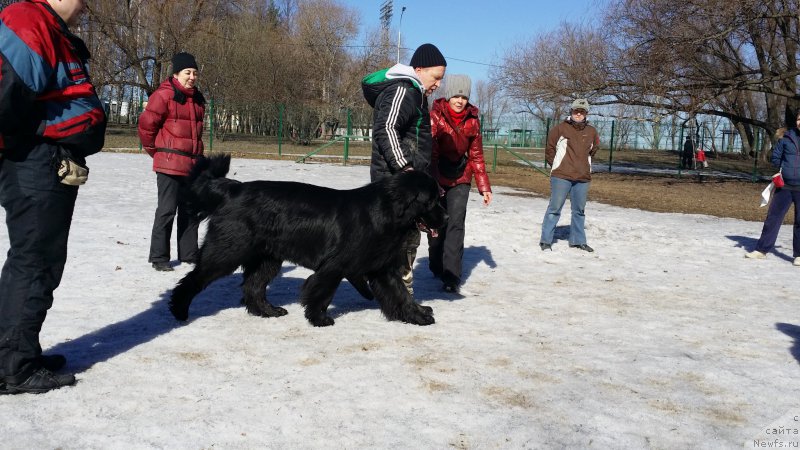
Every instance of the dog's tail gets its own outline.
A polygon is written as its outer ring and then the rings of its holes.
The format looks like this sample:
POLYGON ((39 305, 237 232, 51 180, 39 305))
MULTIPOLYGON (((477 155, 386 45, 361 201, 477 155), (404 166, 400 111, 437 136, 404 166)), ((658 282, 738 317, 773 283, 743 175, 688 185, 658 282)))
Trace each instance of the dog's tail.
POLYGON ((230 154, 216 154, 209 157, 200 157, 189 174, 186 186, 183 192, 189 212, 201 220, 214 213, 220 205, 224 203, 231 194, 242 183, 225 178, 230 168, 230 154))

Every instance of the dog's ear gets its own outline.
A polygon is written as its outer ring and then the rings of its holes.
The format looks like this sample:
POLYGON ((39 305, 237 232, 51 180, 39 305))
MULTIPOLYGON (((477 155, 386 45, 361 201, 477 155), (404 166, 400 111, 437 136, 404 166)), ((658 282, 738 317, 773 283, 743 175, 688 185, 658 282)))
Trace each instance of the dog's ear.
POLYGON ((410 223, 413 218, 410 208, 413 193, 409 187, 410 180, 408 176, 410 172, 400 172, 388 178, 385 185, 392 209, 394 219, 400 224, 410 223))
POLYGON ((396 217, 402 223, 412 222, 428 210, 431 195, 435 195, 439 192, 435 187, 435 181, 429 176, 421 172, 410 171, 400 173, 392 177, 392 181, 389 188, 396 217), (430 194, 432 189, 434 194, 430 194))
POLYGON ((418 210, 416 197, 413 192, 405 191, 406 195, 393 195, 392 208, 393 206, 394 215, 397 220, 397 222, 403 224, 412 222, 416 218, 418 210))
POLYGON ((209 170, 215 178, 221 178, 226 176, 229 171, 231 158, 230 154, 224 153, 217 153, 219 154, 214 154, 209 157, 210 165, 209 170))
POLYGON ((210 173, 213 178, 221 178, 226 176, 229 170, 231 158, 230 154, 222 153, 218 153, 207 156, 201 156, 197 158, 188 178, 192 180, 196 179, 201 174, 205 172, 210 173))

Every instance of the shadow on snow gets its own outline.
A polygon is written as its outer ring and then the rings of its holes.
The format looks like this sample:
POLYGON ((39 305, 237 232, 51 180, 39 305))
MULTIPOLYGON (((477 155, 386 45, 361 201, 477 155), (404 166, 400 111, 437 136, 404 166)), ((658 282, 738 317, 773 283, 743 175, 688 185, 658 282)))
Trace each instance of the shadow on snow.
MULTIPOLYGON (((183 325, 174 319, 167 306, 173 290, 163 292, 150 308, 124 320, 106 326, 77 338, 58 344, 47 350, 47 354, 64 354, 69 361, 70 368, 79 373, 134 348, 183 325)), ((213 316, 224 310, 237 307, 246 313, 241 303, 242 274, 238 272, 217 280, 195 297, 191 306, 189 323, 200 318, 213 316)), ((269 302, 277 307, 298 302, 299 292, 306 278, 284 276, 298 266, 288 265, 282 268, 280 274, 271 282, 266 291, 269 302)), ((364 298, 345 280, 339 287, 328 312, 334 319, 356 311, 374 310, 380 315, 378 303, 364 298)), ((417 300, 455 300, 445 297, 444 293, 433 287, 435 280, 430 277, 419 277, 419 271, 427 271, 427 258, 418 259, 415 274, 415 291, 424 295, 418 295, 417 300)), ((497 267, 486 247, 472 247, 464 250, 464 280, 480 261, 485 261, 491 267, 497 267)), ((265 318, 265 320, 280 320, 280 318, 265 318)))
POLYGON ((798 363, 800 363, 800 326, 784 323, 777 323, 775 328, 788 336, 794 339, 793 345, 790 350, 791 355, 793 356, 798 363))

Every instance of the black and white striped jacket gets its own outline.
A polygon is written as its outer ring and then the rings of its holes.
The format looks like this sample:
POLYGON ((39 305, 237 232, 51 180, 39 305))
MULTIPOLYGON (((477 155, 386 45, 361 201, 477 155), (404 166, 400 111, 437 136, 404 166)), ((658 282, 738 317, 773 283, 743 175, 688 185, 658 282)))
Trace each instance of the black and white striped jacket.
POLYGON ((410 166, 417 170, 429 173, 432 148, 431 125, 427 100, 422 84, 410 66, 398 64, 390 68, 366 76, 362 81, 362 88, 365 98, 374 109, 372 135, 372 156, 370 174, 373 181, 398 172, 410 166))

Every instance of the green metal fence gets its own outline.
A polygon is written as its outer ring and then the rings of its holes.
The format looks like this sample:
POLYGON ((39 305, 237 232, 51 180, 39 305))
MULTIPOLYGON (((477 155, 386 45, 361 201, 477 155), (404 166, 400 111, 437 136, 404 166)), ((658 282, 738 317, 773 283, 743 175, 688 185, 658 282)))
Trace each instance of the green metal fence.
MULTIPOLYGON (((332 109, 315 108, 310 105, 284 104, 230 105, 212 98, 207 104, 206 147, 211 151, 219 150, 246 153, 268 153, 291 157, 302 163, 321 158, 337 158, 346 163, 368 159, 370 155, 372 109, 364 105, 332 109)), ((740 176, 747 174, 754 180, 771 174, 775 170, 762 159, 764 148, 769 149, 770 140, 757 130, 755 146, 745 155, 739 135, 720 123, 699 122, 690 127, 675 123, 661 123, 632 120, 600 119, 589 121, 597 129, 601 139, 601 149, 594 159, 596 170, 601 167, 609 172, 627 170, 667 170, 680 176, 687 171, 680 166, 680 154, 685 137, 690 133, 709 156, 709 171, 740 176)), ((548 132, 557 123, 552 120, 531 120, 529 115, 498 121, 491 121, 482 116, 482 134, 487 163, 495 170, 505 165, 522 165, 546 174, 544 149, 548 132)))

